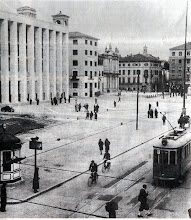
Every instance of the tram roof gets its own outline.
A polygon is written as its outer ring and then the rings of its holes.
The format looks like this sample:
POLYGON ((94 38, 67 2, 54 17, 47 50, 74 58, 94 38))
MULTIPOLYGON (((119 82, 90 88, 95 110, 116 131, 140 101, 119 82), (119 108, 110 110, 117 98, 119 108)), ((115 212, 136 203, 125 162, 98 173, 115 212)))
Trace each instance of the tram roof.
POLYGON ((191 142, 191 129, 184 130, 182 129, 177 129, 177 134, 174 134, 174 131, 169 132, 168 134, 163 136, 159 138, 154 146, 155 148, 168 149, 176 149, 181 147, 185 145, 189 142, 191 142), (162 144, 162 140, 163 140, 165 139, 167 140, 167 144, 165 145, 162 144))

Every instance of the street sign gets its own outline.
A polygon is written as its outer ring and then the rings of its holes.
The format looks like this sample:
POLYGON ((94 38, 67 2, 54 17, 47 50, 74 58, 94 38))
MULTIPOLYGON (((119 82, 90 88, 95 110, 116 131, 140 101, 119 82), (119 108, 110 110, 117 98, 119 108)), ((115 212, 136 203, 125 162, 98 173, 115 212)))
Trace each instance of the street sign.
POLYGON ((29 149, 43 150, 42 149, 42 142, 36 141, 30 141, 29 144, 29 149))

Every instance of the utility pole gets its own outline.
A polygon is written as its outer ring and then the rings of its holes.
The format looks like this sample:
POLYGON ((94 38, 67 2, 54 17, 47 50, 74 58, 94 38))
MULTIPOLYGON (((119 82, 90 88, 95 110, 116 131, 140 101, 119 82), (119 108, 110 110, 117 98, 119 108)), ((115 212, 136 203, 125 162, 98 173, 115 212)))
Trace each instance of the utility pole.
POLYGON ((185 89, 186 82, 185 84, 186 76, 186 52, 187 46, 186 48, 187 36, 187 22, 188 6, 188 1, 187 1, 186 16, 186 20, 185 35, 185 41, 184 56, 184 66, 183 81, 183 104, 182 113, 185 117, 186 113, 185 100, 186 87, 185 89))
POLYGON ((139 104, 138 106, 139 98, 139 78, 140 72, 138 69, 137 73, 138 77, 137 75, 137 108, 136 121, 136 130, 138 130, 138 110, 139 104))

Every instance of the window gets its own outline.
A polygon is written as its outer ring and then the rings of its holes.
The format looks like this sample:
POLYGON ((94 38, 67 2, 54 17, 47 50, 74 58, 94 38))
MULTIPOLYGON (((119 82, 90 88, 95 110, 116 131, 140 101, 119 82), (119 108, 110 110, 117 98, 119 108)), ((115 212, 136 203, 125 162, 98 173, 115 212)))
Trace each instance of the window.
POLYGON ((85 76, 88 76, 88 71, 85 71, 85 76))
POLYGON ((187 55, 190 56, 190 51, 187 51, 187 55))
POLYGON ((90 51, 90 55, 92 55, 92 51, 90 51))
POLYGON ((97 88, 97 83, 95 83, 95 88, 97 88))
POLYGON ((125 64, 122 65, 125 66, 125 64))
POLYGON ((88 44, 88 40, 85 40, 85 44, 88 44))
POLYGON ((85 65, 87 66, 88 65, 88 61, 85 61, 85 65))
POLYGON ((159 158, 160 162, 159 160, 160 164, 168 164, 168 151, 164 151, 162 150, 161 149, 159 158))
POLYGON ((89 94, 85 93, 85 97, 86 96, 89 94))
POLYGON ((176 153, 175 155, 176 152, 175 151, 171 151, 170 154, 170 164, 175 164, 175 157, 176 153))
POLYGON ((125 78, 123 76, 123 85, 125 82, 125 78))
POLYGON ((73 50, 73 55, 78 55, 78 50, 73 50))
POLYGON ((133 70, 133 75, 137 74, 136 73, 136 70, 133 70))
POLYGON ((73 83, 73 88, 78 88, 78 83, 73 83))
POLYGON ((88 51, 86 49, 85 51, 85 55, 88 55, 88 51))
POLYGON ((90 45, 92 45, 92 41, 90 41, 90 45))
POLYGON ((95 46, 97 46, 97 42, 95 42, 95 46))
POLYGON ((190 64, 190 59, 187 59, 187 64, 190 64))
POLYGON ((127 65, 130 66, 130 64, 127 65))
POLYGON ((128 75, 130 75, 130 70, 128 70, 128 75))
POLYGON ((130 83, 130 78, 128 78, 128 83, 130 83))
POLYGON ((179 52, 179 56, 182 56, 182 52, 179 52))
MULTIPOLYGON (((11 160, 11 152, 10 151, 8 152, 3 152, 3 164, 5 164, 9 161, 11 160)), ((3 171, 11 171, 11 164, 9 164, 4 166, 3 167, 3 171)))
POLYGON ((85 84, 85 88, 88 88, 88 84, 86 82, 85 84))
POLYGON ((90 79, 92 79, 92 71, 90 71, 90 79))
POLYGON ((73 96, 78 96, 78 93, 74 92, 76 93, 73 93, 73 96))
POLYGON ((148 66, 148 63, 144 63, 144 66, 148 66))
POLYGON ((121 64, 118 65, 121 66, 121 64))
POLYGON ((78 40, 73 40, 73 45, 78 45, 78 40))
POLYGON ((90 61, 90 66, 92 66, 92 61, 90 61))
POLYGON ((97 62, 95 62, 95 66, 97 66, 97 62))
POLYGON ((180 65, 182 62, 181 61, 183 60, 179 60, 180 65))
POLYGON ((95 76, 97 76, 97 72, 95 70, 95 76))
POLYGON ((78 66, 78 60, 73 60, 73 66, 78 66))
POLYGON ((172 56, 175 56, 175 52, 172 52, 172 56))
POLYGON ((125 70, 123 70, 123 75, 125 75, 125 70))
POLYGON ((158 163, 158 157, 157 150, 155 148, 153 157, 154 163, 158 163))
POLYGON ((78 74, 78 71, 73 71, 73 77, 76 78, 78 74))
POLYGON ((136 83, 136 79, 137 78, 133 77, 133 83, 136 83))
POLYGON ((97 52, 95 50, 95 56, 97 56, 97 52))
POLYGON ((121 74, 121 70, 119 70, 119 74, 121 74))

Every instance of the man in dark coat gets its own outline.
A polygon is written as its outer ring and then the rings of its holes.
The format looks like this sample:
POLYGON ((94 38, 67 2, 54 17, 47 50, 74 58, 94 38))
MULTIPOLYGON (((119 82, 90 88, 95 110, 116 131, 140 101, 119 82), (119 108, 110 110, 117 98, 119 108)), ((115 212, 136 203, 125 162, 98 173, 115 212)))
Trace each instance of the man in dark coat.
POLYGON ((109 151, 110 147, 110 143, 108 139, 106 137, 105 144, 105 152, 108 151, 109 151))
POLYGON ((1 188, 1 207, 0 211, 2 212, 6 212, 6 208, 7 198, 6 187, 6 183, 3 183, 2 187, 1 188))
POLYGON ((138 217, 144 217, 143 212, 145 210, 146 210, 146 214, 147 216, 151 216, 151 214, 149 210, 149 206, 147 202, 147 200, 148 192, 146 191, 147 187, 146 183, 145 185, 144 183, 142 190, 141 188, 138 198, 139 203, 140 201, 140 205, 138 217))
POLYGON ((93 114, 92 110, 90 113, 90 120, 92 120, 93 114))
POLYGON ((111 202, 107 202, 106 205, 105 209, 106 209, 107 212, 109 212, 109 218, 116 218, 116 210, 118 210, 118 204, 116 202, 112 201, 111 202))
POLYGON ((102 155, 103 146, 104 144, 102 140, 100 139, 98 143, 100 152, 100 155, 102 155))

